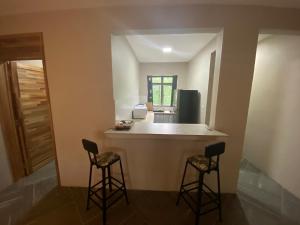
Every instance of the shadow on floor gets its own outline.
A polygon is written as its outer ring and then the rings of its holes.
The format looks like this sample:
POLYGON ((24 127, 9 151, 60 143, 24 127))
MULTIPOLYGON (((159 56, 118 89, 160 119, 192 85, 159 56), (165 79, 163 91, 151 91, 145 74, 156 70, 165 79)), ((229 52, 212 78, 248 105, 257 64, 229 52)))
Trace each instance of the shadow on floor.
MULTIPOLYGON (((101 213, 98 207, 94 206, 87 212, 85 207, 86 201, 86 188, 56 187, 57 183, 54 164, 50 165, 29 177, 20 181, 0 194, 0 225, 14 225, 18 219, 22 218, 18 224, 33 225, 66 225, 70 224, 75 225, 102 225, 101 213)), ((244 159, 241 164, 240 175, 238 186, 238 194, 225 194, 222 196, 223 202, 223 223, 218 223, 217 211, 203 216, 200 220, 200 225, 215 225, 220 224, 227 225, 299 225, 300 217, 300 201, 281 187, 281 186, 265 175, 244 159)), ((178 207, 175 205, 177 193, 173 192, 133 191, 129 191, 129 196, 130 204, 126 205, 124 199, 108 210, 108 225, 193 225, 195 216, 182 200, 178 207)))
MULTIPOLYGON (((176 192, 135 191, 129 191, 129 196, 130 204, 126 206, 125 199, 122 200, 114 206, 108 210, 108 225, 194 225, 195 216, 183 201, 182 201, 178 207, 175 205, 177 194, 176 192)), ((89 211, 86 211, 86 188, 65 188, 57 188, 47 195, 48 196, 32 209, 21 224, 40 225, 46 225, 50 224, 63 225, 69 224, 76 225, 102 225, 101 214, 99 208, 94 205, 89 211)), ((223 194, 224 214, 223 222, 219 224, 217 212, 213 212, 200 218, 200 224, 214 225, 218 224, 231 225, 239 224, 246 225, 248 224, 244 214, 239 200, 237 196, 233 194, 223 194)))

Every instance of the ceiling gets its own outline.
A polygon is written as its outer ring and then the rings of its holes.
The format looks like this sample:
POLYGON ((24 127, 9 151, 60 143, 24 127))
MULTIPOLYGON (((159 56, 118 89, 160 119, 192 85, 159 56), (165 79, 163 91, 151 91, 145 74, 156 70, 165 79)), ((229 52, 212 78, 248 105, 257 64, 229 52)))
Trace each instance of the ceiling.
POLYGON ((166 34, 144 35, 127 35, 126 37, 135 54, 140 62, 186 62, 190 60, 210 41, 215 37, 215 33, 197 33, 193 34, 166 34), (164 47, 172 47, 172 52, 168 53, 164 53, 163 50, 164 47))
POLYGON ((258 42, 260 42, 268 38, 272 37, 272 34, 259 34, 258 38, 258 42))
POLYGON ((183 4, 209 4, 232 5, 253 5, 268 6, 281 7, 296 8, 300 8, 300 0, 147 0, 149 1, 141 0, 0 0, 0 15, 11 14, 46 11, 55 10, 70 9, 87 8, 91 8, 103 6, 136 5, 142 5, 183 4))

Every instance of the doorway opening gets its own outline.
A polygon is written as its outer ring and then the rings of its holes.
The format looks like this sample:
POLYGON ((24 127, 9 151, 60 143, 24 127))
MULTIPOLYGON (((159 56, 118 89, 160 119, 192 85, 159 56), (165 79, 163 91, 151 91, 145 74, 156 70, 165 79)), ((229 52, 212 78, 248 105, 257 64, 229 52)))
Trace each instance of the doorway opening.
POLYGON ((51 110, 44 55, 42 33, 28 34, 0 36, 0 144, 1 164, 0 193, 1 203, 4 202, 8 210, 18 208, 19 212, 12 212, 7 215, 10 220, 17 220, 28 210, 41 199, 51 190, 58 185, 59 181, 51 110), (23 204, 19 207, 14 207, 13 205, 17 206, 21 203, 10 198, 10 193, 13 189, 19 199, 28 200, 28 204, 23 204))
POLYGON ((261 205, 264 211, 259 218, 247 213, 249 224, 261 224, 261 221, 269 221, 276 224, 278 220, 286 221, 286 224, 299 224, 300 220, 299 212, 300 202, 300 175, 294 172, 298 170, 298 163, 300 156, 299 148, 300 142, 298 136, 300 129, 299 117, 300 109, 299 97, 300 93, 299 88, 300 78, 299 74, 300 64, 300 37, 299 33, 279 31, 268 31, 259 34, 254 72, 248 114, 243 152, 238 184, 239 195, 243 202, 242 206, 248 210, 256 210, 257 202, 261 205), (294 211, 290 209, 298 209, 294 211))
MULTIPOLYGON (((11 111, 15 122, 14 126, 18 144, 21 150, 21 158, 23 163, 24 173, 23 171, 24 176, 28 176, 49 163, 53 162, 55 157, 54 150, 54 141, 51 133, 50 108, 46 88, 46 82, 42 60, 26 60, 22 61, 8 61, 2 64, 2 75, 1 80, 3 87, 1 94, 8 97, 9 101, 3 104, 3 110, 8 111, 3 113, 4 119, 9 121, 10 117, 8 112, 11 111), (5 105, 10 107, 5 107, 5 105)), ((11 159, 16 157, 11 151, 7 151, 11 159)), ((14 168, 14 170, 18 170, 20 168, 14 168)), ((10 140, 12 137, 7 136, 10 140)), ((22 174, 21 170, 19 173, 22 174)))
POLYGON ((209 75, 208 85, 207 96, 206 110, 205 119, 205 124, 208 125, 210 124, 211 115, 212 99, 213 90, 214 84, 213 85, 214 81, 215 66, 216 58, 216 51, 213 51, 211 54, 210 58, 209 75))
POLYGON ((221 50, 218 43, 222 41, 220 29, 205 29, 207 30, 195 29, 189 30, 184 29, 182 30, 147 30, 135 31, 113 34, 111 36, 112 60, 113 84, 113 89, 115 105, 115 117, 116 121, 127 121, 134 120, 139 122, 160 123, 178 123, 201 124, 207 127, 213 128, 214 122, 218 84, 218 72, 214 67, 219 64, 221 50))

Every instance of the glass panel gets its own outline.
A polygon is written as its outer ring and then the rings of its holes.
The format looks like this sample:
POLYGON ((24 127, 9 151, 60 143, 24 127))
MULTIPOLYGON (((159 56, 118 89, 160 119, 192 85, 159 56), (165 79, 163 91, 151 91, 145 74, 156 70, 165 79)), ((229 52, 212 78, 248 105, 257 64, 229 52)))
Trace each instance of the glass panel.
POLYGON ((157 106, 161 105, 161 85, 153 85, 153 105, 157 106))
POLYGON ((173 77, 163 77, 163 83, 173 83, 173 77))
POLYGON ((171 106, 172 90, 172 86, 170 85, 163 85, 163 105, 166 106, 171 106))
POLYGON ((161 77, 152 77, 152 83, 161 83, 161 77))

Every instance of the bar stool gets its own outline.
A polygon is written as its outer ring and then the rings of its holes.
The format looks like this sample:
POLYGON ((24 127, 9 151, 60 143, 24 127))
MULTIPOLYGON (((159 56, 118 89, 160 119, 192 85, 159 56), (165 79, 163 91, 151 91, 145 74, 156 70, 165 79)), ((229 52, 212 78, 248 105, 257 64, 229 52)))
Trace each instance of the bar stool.
POLYGON ((221 194, 220 185, 219 162, 219 156, 224 153, 225 149, 225 143, 223 142, 210 145, 205 148, 205 154, 192 156, 187 159, 180 189, 177 200, 176 205, 178 205, 181 198, 183 199, 196 215, 195 225, 198 225, 199 223, 200 216, 218 209, 219 215, 219 221, 222 222, 222 215, 221 194), (215 192, 209 187, 204 183, 204 175, 209 173, 216 170, 217 174, 217 179, 218 193, 215 192), (188 165, 192 166, 194 168, 199 172, 199 176, 198 180, 185 184, 184 183, 186 172, 188 165), (202 204, 202 195, 205 194, 210 200, 202 204), (197 200, 189 193, 194 190, 197 190, 197 200))
POLYGON ((82 139, 82 143, 84 148, 88 153, 89 158, 90 162, 90 168, 88 189, 87 204, 87 210, 89 209, 89 205, 90 201, 94 202, 103 212, 103 225, 106 225, 106 215, 107 209, 119 200, 124 194, 127 204, 129 204, 122 166, 121 159, 119 155, 115 153, 111 152, 104 152, 99 155, 97 144, 93 142, 86 139, 82 139), (93 165, 97 168, 102 170, 102 179, 91 187, 91 181, 93 165), (119 161, 122 178, 122 182, 112 176, 111 175, 111 166, 119 161), (106 188, 108 184, 110 194, 108 195, 106 188), (106 176, 106 169, 108 173, 108 176, 106 176), (112 186, 117 188, 113 190, 112 186), (119 195, 116 194, 119 193, 119 195))

